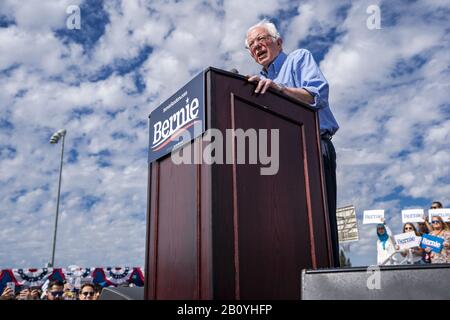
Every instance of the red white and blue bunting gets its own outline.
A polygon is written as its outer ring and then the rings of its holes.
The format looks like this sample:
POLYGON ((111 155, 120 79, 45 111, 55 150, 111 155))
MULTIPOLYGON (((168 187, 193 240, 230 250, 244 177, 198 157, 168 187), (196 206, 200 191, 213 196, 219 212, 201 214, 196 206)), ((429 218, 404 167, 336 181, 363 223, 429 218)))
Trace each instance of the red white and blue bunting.
POLYGON ((12 269, 16 284, 20 286, 22 285, 35 286, 42 286, 52 273, 53 269, 44 268, 42 269, 12 269))
POLYGON ((115 268, 106 268, 105 272, 106 278, 108 281, 114 285, 120 285, 129 281, 130 278, 132 273, 129 267, 121 268, 122 267, 117 267, 115 268))
POLYGON ((137 267, 118 267, 96 268, 87 268, 72 266, 67 268, 15 269, 4 269, 0 271, 0 295, 8 282, 14 282, 16 286, 42 286, 48 280, 50 281, 55 280, 66 281, 76 286, 87 282, 99 284, 103 286, 116 286, 133 283, 136 286, 144 286, 144 277, 141 268, 137 267))

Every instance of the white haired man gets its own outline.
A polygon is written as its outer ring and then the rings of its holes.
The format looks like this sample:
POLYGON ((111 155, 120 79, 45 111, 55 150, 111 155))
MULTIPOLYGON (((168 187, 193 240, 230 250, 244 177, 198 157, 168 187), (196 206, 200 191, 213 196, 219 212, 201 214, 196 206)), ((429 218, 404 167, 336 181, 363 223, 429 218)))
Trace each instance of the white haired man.
POLYGON ((269 87, 298 99, 318 110, 320 129, 324 172, 326 183, 327 199, 333 249, 334 267, 339 267, 339 250, 336 213, 336 154, 331 139, 339 127, 330 109, 328 102, 329 87, 327 81, 323 75, 310 52, 304 49, 299 49, 287 54, 283 52, 282 45, 283 41, 274 24, 266 20, 264 20, 248 29, 245 42, 246 46, 254 60, 263 67, 259 75, 249 76, 248 81, 256 83, 255 93, 264 94, 269 87))

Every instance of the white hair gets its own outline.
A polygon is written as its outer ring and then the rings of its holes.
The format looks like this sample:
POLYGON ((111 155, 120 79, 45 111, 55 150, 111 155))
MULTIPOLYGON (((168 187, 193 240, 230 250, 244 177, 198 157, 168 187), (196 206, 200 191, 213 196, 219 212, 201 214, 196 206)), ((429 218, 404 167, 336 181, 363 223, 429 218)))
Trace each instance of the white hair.
MULTIPOLYGON (((276 27, 273 23, 266 19, 264 19, 252 26, 247 30, 246 37, 253 29, 254 29, 258 27, 262 27, 273 37, 277 40, 278 39, 281 37, 276 27)), ((248 43, 247 36, 245 40, 245 46, 248 47, 248 43)))

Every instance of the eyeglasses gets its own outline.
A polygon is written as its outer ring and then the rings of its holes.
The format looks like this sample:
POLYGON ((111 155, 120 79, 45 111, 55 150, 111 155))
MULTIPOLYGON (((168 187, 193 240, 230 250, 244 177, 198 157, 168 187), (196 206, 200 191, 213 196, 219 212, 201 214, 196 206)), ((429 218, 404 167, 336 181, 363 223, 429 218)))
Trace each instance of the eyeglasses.
POLYGON ((61 296, 65 293, 62 291, 50 291, 50 294, 55 297, 61 296))
POLYGON ((268 34, 266 35, 261 35, 259 36, 255 39, 250 42, 248 42, 248 46, 246 48, 252 51, 253 50, 254 50, 257 44, 261 42, 265 42, 264 43, 270 39, 270 38, 274 38, 274 37, 268 34))
POLYGON ((82 292, 81 294, 84 296, 94 296, 95 292, 82 292))
POLYGON ((440 221, 438 220, 434 220, 433 219, 432 224, 440 224, 440 221))

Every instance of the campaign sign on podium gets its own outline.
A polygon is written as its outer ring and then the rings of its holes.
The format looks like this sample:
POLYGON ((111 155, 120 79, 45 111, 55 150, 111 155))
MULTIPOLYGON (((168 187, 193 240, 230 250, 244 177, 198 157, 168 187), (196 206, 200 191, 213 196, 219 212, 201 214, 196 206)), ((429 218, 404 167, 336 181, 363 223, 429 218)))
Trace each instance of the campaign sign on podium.
POLYGON ((152 112, 150 116, 149 131, 150 138, 149 141, 149 162, 152 162, 160 158, 199 136, 205 131, 205 121, 204 72, 202 71, 152 112))

